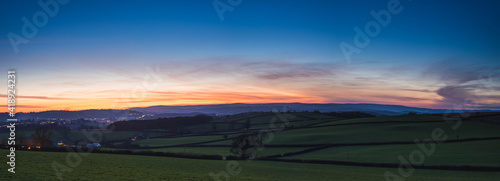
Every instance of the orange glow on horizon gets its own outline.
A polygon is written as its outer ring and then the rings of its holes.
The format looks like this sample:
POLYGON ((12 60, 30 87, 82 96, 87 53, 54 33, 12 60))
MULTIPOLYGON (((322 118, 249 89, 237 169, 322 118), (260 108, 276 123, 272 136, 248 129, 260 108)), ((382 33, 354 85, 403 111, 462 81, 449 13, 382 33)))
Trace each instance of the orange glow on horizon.
POLYGON ((367 98, 368 96, 352 97, 346 96, 339 98, 325 98, 318 96, 285 95, 263 94, 256 94, 250 95, 246 94, 224 93, 213 93, 201 95, 197 97, 192 97, 187 94, 183 96, 177 95, 175 97, 163 96, 155 94, 142 97, 107 99, 102 99, 96 98, 92 99, 70 100, 47 100, 29 99, 23 100, 23 104, 18 105, 15 112, 39 112, 53 110, 76 111, 94 109, 118 109, 122 110, 134 107, 145 107, 162 105, 169 106, 207 105, 222 104, 245 103, 249 104, 272 103, 293 103, 297 102, 302 103, 367 103, 382 104, 401 105, 415 107, 430 108, 437 103, 433 100, 427 100, 409 101, 376 97, 367 98), (347 97, 351 99, 344 99, 347 97))
MULTIPOLYGON (((424 108, 436 108, 441 109, 440 105, 442 97, 431 91, 427 92, 423 92, 403 90, 386 90, 375 87, 371 89, 359 89, 350 87, 346 87, 339 89, 324 87, 320 89, 296 86, 288 84, 281 86, 241 86, 216 88, 204 88, 207 86, 187 87, 180 87, 170 86, 167 92, 160 89, 151 91, 140 90, 99 90, 92 92, 83 90, 75 91, 69 91, 65 90, 51 95, 39 96, 32 91, 33 95, 26 96, 18 95, 16 112, 38 112, 54 110, 76 111, 94 109, 117 109, 121 110, 136 107, 145 107, 161 105, 170 106, 205 105, 243 103, 251 104, 266 103, 359 103, 395 105, 424 108)), ((6 97, 0 95, 0 101, 7 101, 6 97)), ((7 112, 7 105, 0 105, 5 110, 0 112, 7 112)), ((487 103, 498 103, 495 99, 487 103)))

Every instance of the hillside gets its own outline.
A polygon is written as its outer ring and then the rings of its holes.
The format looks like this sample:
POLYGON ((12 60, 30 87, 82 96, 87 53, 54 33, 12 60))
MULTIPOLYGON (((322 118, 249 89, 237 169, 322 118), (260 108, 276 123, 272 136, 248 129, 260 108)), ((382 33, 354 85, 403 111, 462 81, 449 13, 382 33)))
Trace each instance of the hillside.
MULTIPOLYGON (((350 117, 337 117, 329 114, 309 112, 284 112, 280 113, 258 112, 251 112, 200 120, 197 124, 184 124, 183 129, 189 132, 164 131, 147 126, 136 130, 127 130, 142 121, 131 121, 125 130, 118 129, 120 124, 115 125, 115 129, 93 131, 102 133, 105 138, 100 140, 103 147, 93 150, 90 155, 72 151, 81 155, 82 161, 69 172, 63 174, 63 178, 74 178, 84 174, 90 174, 93 179, 126 178, 127 174, 139 175, 145 179, 210 180, 209 172, 222 172, 228 162, 237 163, 242 169, 240 173, 230 177, 239 180, 267 179, 280 180, 329 180, 333 178, 337 180, 372 180, 383 180, 385 173, 389 172, 397 174, 403 158, 410 163, 415 170, 406 180, 441 180, 470 179, 493 180, 500 177, 500 153, 495 150, 500 150, 500 125, 495 120, 499 113, 485 113, 469 114, 467 119, 445 120, 442 114, 427 114, 421 115, 409 114, 394 116, 368 117, 364 114, 359 114, 360 118, 352 118, 353 114, 345 114, 350 117), (239 139, 254 139, 254 143, 238 147, 234 153, 235 141, 239 139), (415 153, 421 153, 421 162, 409 162, 415 153)), ((41 172, 35 171, 49 168, 47 159, 64 163, 64 156, 70 154, 62 148, 56 153, 29 151, 19 151, 19 171, 30 173, 4 177, 23 179, 29 179, 33 176, 54 180, 56 172, 41 172)), ((72 130, 68 137, 74 140, 85 138, 85 131, 72 130)), ((180 118, 173 119, 158 119, 156 122, 185 121, 193 118, 180 118)), ((68 141, 55 130, 53 141, 68 141)))

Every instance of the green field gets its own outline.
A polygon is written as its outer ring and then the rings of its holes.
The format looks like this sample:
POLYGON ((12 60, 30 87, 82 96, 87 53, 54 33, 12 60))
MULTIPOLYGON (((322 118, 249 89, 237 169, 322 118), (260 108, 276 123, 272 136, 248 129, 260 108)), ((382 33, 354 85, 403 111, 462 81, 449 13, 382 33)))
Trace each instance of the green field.
MULTIPOLYGON (((52 166, 53 161, 73 169, 61 175, 64 180, 212 180, 209 175, 210 171, 215 173, 226 170, 227 161, 202 160, 162 157, 106 154, 92 153, 86 156, 81 156, 80 164, 70 165, 66 164, 66 158, 69 153, 46 152, 35 152, 17 151, 17 165, 15 174, 5 172, 0 175, 0 180, 57 180, 56 173, 52 166)), ((230 178, 233 180, 362 180, 385 180, 383 175, 387 170, 396 174, 398 169, 366 167, 292 163, 261 161, 237 161, 242 171, 237 175, 230 178)), ((431 170, 419 169, 406 179, 410 181, 425 180, 497 180, 500 176, 500 172, 471 172, 431 170)), ((7 164, 1 164, 1 170, 7 170, 7 164)), ((0 154, 4 155, 8 154, 7 150, 1 149, 0 154)))
MULTIPOLYGON (((413 141, 416 139, 429 139, 433 130, 440 127, 450 139, 455 139, 459 136, 459 139, 468 138, 476 138, 500 136, 500 124, 496 124, 481 122, 463 122, 459 129, 455 130, 452 129, 453 124, 442 122, 436 122, 424 123, 409 123, 399 124, 391 123, 345 125, 341 126, 294 129, 275 133, 273 139, 269 144, 317 144, 340 143, 356 143, 379 142, 406 141, 413 141)), ((211 143, 206 143, 209 145, 231 144, 230 140, 211 143)))
POLYGON ((215 136, 193 136, 189 137, 171 138, 167 138, 147 139, 139 140, 132 143, 142 146, 148 146, 152 147, 167 146, 182 144, 196 143, 199 142, 223 139, 223 136, 217 136, 219 135, 215 136))
MULTIPOLYGON (((500 152, 494 150, 500 150, 500 140, 488 140, 484 141, 463 142, 436 144, 435 147, 434 152, 425 158, 425 165, 470 165, 493 166, 500 166, 500 152)), ((369 146, 361 146, 339 147, 330 148, 291 157, 292 158, 310 159, 333 160, 347 161, 370 162, 393 163, 399 163, 398 156, 401 155, 408 159, 410 153, 415 150, 422 150, 415 144, 409 144, 407 145, 391 145, 369 146)), ((430 149, 430 145, 425 145, 426 149, 430 149)))
MULTIPOLYGON (((74 141, 74 140, 89 139, 92 135, 92 133, 97 132, 102 133, 107 141, 112 141, 125 140, 138 134, 143 133, 144 132, 132 131, 97 131, 99 130, 89 131, 71 130, 68 135, 69 138, 74 141), (88 133, 88 138, 83 132, 88 133)), ((52 140, 56 142, 58 141, 62 141, 64 142, 68 141, 65 136, 64 136, 59 132, 55 130, 52 130, 52 140)), ((32 130, 16 130, 16 134, 20 135, 23 134, 29 139, 31 135, 34 131, 32 130)), ((10 132, 1 132, 0 134, 1 138, 7 138, 9 133, 10 132)), ((149 136, 153 137, 156 136, 160 136, 164 134, 156 133, 149 133, 149 136)))
POLYGON ((360 118, 350 119, 333 122, 321 124, 319 125, 332 125, 339 124, 352 123, 373 122, 395 121, 403 121, 401 122, 410 121, 430 121, 443 120, 443 116, 433 115, 428 114, 420 115, 411 115, 405 114, 407 115, 388 116, 376 117, 364 118, 360 118))
POLYGON ((457 134, 461 138, 474 138, 500 136, 500 125, 480 122, 463 122, 462 126, 456 130, 451 129, 452 124, 441 122, 439 123, 414 123, 396 124, 392 123, 374 124, 347 125, 343 126, 329 127, 310 128, 290 130, 277 133, 274 138, 271 144, 309 144, 332 143, 352 143, 375 142, 406 141, 412 141, 416 139, 423 139, 430 138, 433 130, 440 127, 449 137, 449 139, 456 139, 457 134))
MULTIPOLYGON (((213 155, 220 155, 224 156, 235 155, 235 154, 230 152, 230 148, 228 147, 173 147, 171 148, 163 148, 151 149, 147 149, 148 151, 161 152, 167 152, 188 153, 202 154, 213 155)), ((259 157, 273 155, 282 154, 290 152, 305 150, 306 149, 310 147, 297 147, 277 148, 273 147, 269 148, 270 147, 265 147, 261 150, 258 150, 256 156, 259 157)))
MULTIPOLYGON (((448 140, 456 140, 456 142, 437 144, 433 153, 425 158, 424 165, 438 165, 455 166, 459 165, 482 166, 500 166, 500 139, 467 141, 462 139, 475 138, 500 137, 500 124, 489 122, 464 121, 457 129, 453 129, 454 123, 425 121, 438 121, 443 117, 435 115, 406 115, 350 119, 334 117, 319 113, 287 113, 291 118, 287 129, 279 130, 265 137, 264 149, 257 151, 257 157, 280 155, 277 159, 349 161, 367 163, 387 163, 400 164, 399 155, 408 158, 411 152, 420 148, 412 142, 416 139, 422 140, 432 138, 433 130, 442 129, 448 140), (386 144, 359 146, 338 146, 326 148, 318 146, 326 144, 370 144, 382 142, 386 144), (291 154, 300 151, 306 152, 286 157, 285 154, 291 154), (403 144, 397 144, 393 142, 410 142, 403 144), (311 123, 316 125, 308 127, 311 123), (312 152, 312 148, 318 149, 312 152)), ((219 155, 223 158, 239 155, 230 152, 233 138, 261 130, 268 130, 270 121, 275 120, 278 127, 283 123, 272 113, 244 113, 237 115, 223 117, 208 123, 188 126, 191 133, 184 135, 176 135, 159 130, 131 131, 109 131, 104 134, 107 142, 100 150, 131 150, 133 154, 146 153, 142 151, 178 153, 176 155, 219 155), (126 140, 139 134, 146 135, 148 138, 130 142, 126 140), (251 120, 250 130, 244 129, 245 120, 251 120), (139 148, 133 146, 150 147, 167 147, 165 148, 139 148), (237 122, 235 129, 231 129, 231 122, 237 122), (207 147, 205 145, 222 145, 224 146, 207 147), (230 139, 224 140, 224 134, 230 139), (215 124, 217 130, 212 130, 215 124)), ((179 158, 156 156, 124 155, 105 153, 93 153, 87 156, 82 156, 82 162, 70 172, 64 174, 64 179, 77 180, 126 180, 131 178, 143 180, 211 180, 207 173, 223 171, 229 161, 179 158)), ((397 168, 368 167, 325 164, 291 163, 278 160, 270 161, 255 160, 249 161, 239 160, 242 172, 230 180, 385 180, 383 176, 385 171, 397 172, 397 168)), ((50 165, 54 161, 65 163, 68 153, 25 151, 17 151, 18 174, 1 174, 0 179, 29 180, 35 178, 41 180, 55 180, 55 173, 50 165)), ((407 180, 499 180, 500 172, 472 171, 461 171, 418 169, 407 180)), ((82 131, 72 130, 69 135, 71 140, 86 139, 82 131)), ((65 140, 61 134, 54 132, 53 141, 65 140)), ((31 134, 31 132, 20 130, 20 134, 31 134)), ((5 170, 7 165, 3 163, 1 168, 5 170)), ((7 154, 7 150, 1 150, 2 154, 7 154)))
MULTIPOLYGON (((329 119, 323 119, 315 120, 317 119, 311 120, 296 120, 288 122, 288 124, 286 124, 278 120, 276 120, 274 126, 278 128, 283 126, 290 127, 295 127, 295 128, 307 126, 307 125, 321 123, 327 121, 334 121, 339 119, 331 118, 327 118, 329 119)), ((260 125, 255 125, 250 128, 254 129, 267 129, 271 127, 269 123, 269 122, 265 123, 261 123, 260 125)))

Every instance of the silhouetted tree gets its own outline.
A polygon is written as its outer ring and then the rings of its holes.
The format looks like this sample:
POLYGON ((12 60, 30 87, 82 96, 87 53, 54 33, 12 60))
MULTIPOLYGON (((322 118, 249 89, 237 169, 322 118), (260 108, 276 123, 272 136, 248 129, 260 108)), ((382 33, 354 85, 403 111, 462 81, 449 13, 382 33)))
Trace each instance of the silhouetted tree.
POLYGON ((23 146, 28 145, 28 141, 25 134, 21 134, 17 136, 16 139, 16 145, 19 146, 23 146))
POLYGON ((353 112, 336 112, 324 113, 327 115, 343 118, 362 118, 371 117, 375 117, 377 116, 367 113, 355 111, 351 111, 353 112))
POLYGON ((50 140, 52 136, 52 133, 47 126, 37 126, 35 129, 34 133, 31 136, 31 137, 33 144, 41 146, 50 146, 52 143, 52 141, 50 140))
POLYGON ((58 127, 59 134, 60 133, 66 138, 68 138, 69 134, 71 131, 69 127, 65 126, 62 126, 58 127))
POLYGON ((240 158, 244 159, 255 158, 257 154, 257 148, 262 147, 263 145, 263 139, 261 136, 257 136, 257 134, 246 134, 236 137, 238 138, 233 139, 232 146, 230 150, 231 153, 238 154, 240 158))
POLYGON ((213 117, 204 114, 200 114, 193 117, 182 117, 164 118, 160 118, 152 120, 137 120, 121 121, 115 122, 109 125, 108 128, 113 127, 115 131, 143 131, 151 129, 162 129, 166 132, 170 132, 174 133, 179 131, 177 130, 190 126, 209 123, 211 121, 213 121, 213 117))
POLYGON ((409 112, 406 114, 411 115, 418 115, 418 113, 414 112, 409 112))

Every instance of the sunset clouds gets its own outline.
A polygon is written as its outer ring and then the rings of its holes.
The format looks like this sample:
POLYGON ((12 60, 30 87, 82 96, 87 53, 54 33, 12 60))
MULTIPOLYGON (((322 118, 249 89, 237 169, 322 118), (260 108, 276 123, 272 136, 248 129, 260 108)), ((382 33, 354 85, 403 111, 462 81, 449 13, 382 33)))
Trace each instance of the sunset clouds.
MULTIPOLYGON (((432 74, 426 69, 421 69, 395 76, 386 73, 392 68, 378 64, 370 63, 346 64, 324 63, 290 63, 278 61, 271 62, 234 59, 215 59, 193 60, 189 63, 153 64, 132 70, 129 74, 125 74, 126 70, 114 69, 104 73, 109 77, 92 82, 85 79, 68 82, 63 81, 59 84, 51 82, 25 82, 31 79, 24 80, 24 84, 31 85, 18 87, 22 92, 18 98, 21 105, 43 105, 43 107, 27 107, 18 109, 28 111, 34 111, 50 109, 63 110, 98 109, 119 109, 157 105, 183 105, 206 104, 243 103, 301 102, 310 103, 366 103, 393 104, 432 108, 441 108, 455 104, 462 103, 464 98, 478 91, 478 84, 466 84, 476 80, 458 76, 456 81, 448 78, 451 83, 447 84, 439 78, 447 76, 447 69, 441 69, 441 73, 432 74), (52 86, 59 87, 50 93, 45 93, 46 96, 34 96, 52 86), (161 83, 149 78, 154 76, 160 77, 161 83), (149 72, 147 67, 160 71, 154 72, 149 72), (152 85, 157 86, 146 86, 145 82, 152 85), (35 89, 24 89, 31 86, 35 89), (419 77, 422 73, 427 76, 419 77), (35 87, 41 87, 38 91, 35 87)), ((498 96, 494 97, 482 93, 473 95, 482 99, 481 107, 491 105, 495 107, 498 102, 498 96)), ((62 80, 71 79, 71 75, 67 77, 62 73, 54 73, 52 77, 61 77, 62 80)), ((491 86, 495 78, 492 73, 488 80, 484 86, 491 86)), ((496 89, 490 89, 489 94, 498 93, 496 89)), ((468 67, 462 67, 461 72, 467 72, 468 67)), ((105 72, 105 68, 98 71, 105 72)), ((5 94, 0 97, 5 98, 5 94)))

